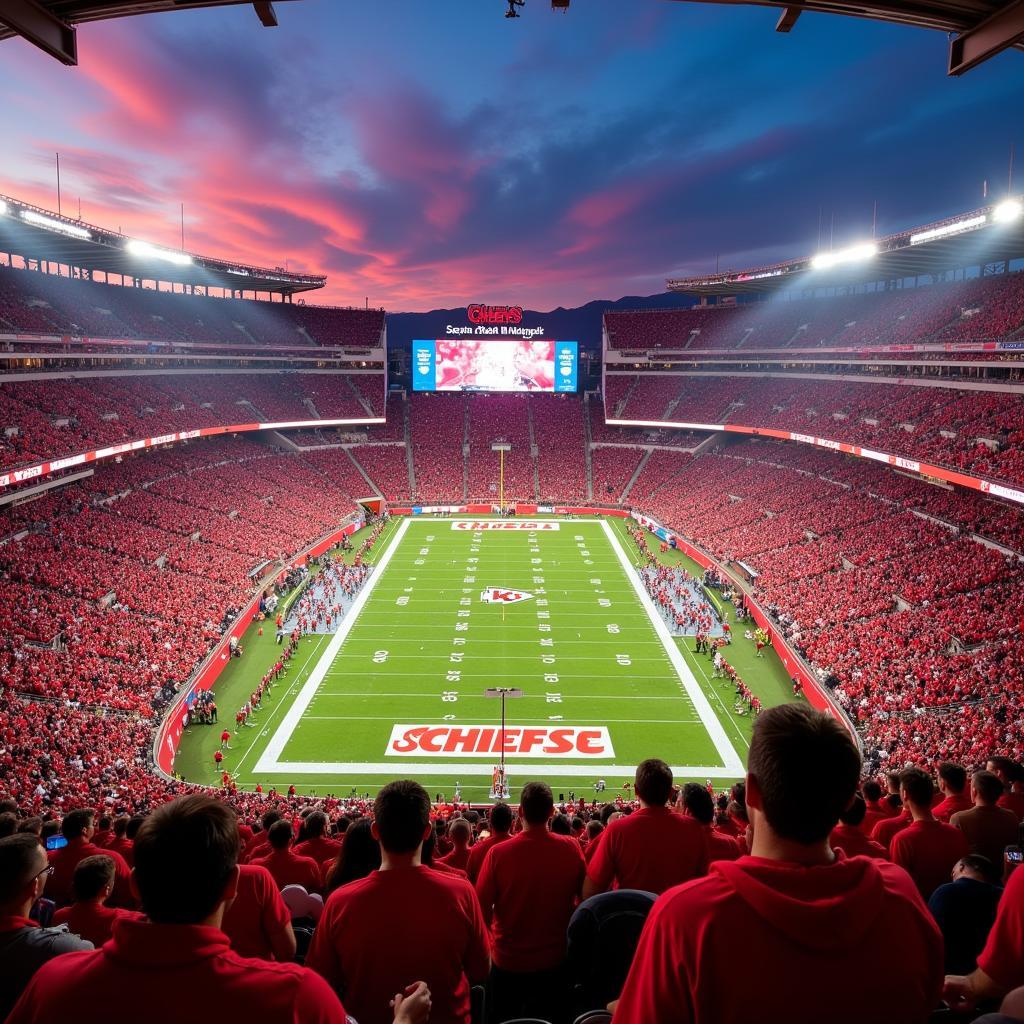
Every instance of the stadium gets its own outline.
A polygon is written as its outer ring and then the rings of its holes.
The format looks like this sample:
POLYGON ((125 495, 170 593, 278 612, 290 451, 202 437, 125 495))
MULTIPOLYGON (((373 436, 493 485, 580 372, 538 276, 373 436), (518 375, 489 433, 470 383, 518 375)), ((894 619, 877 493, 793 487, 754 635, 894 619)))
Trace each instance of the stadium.
MULTIPOLYGON (((45 82, 52 59, 78 64, 77 26, 111 19, 125 64, 82 50, 82 79, 122 98, 124 125, 90 109, 84 124, 113 140, 102 171, 72 132, 53 202, 34 178, 3 169, 0 213, 0 911, 0 1020, 136 1019, 137 1000, 167 990, 154 1021, 239 1013, 258 1020, 547 1024, 658 1021, 1010 1022, 1024 1018, 1024 555, 1024 197, 1009 180, 966 203, 914 204, 895 180, 881 202, 911 212, 846 236, 817 208, 817 247, 801 243, 758 193, 759 222, 718 206, 713 230, 731 234, 730 269, 671 256, 650 276, 671 205, 647 172, 570 197, 551 264, 520 267, 516 227, 503 220, 490 271, 483 223, 458 245, 445 232, 465 217, 494 152, 459 163, 423 134, 398 142, 387 114, 373 144, 410 168, 386 183, 353 162, 330 194, 290 165, 279 183, 247 151, 235 209, 208 192, 197 245, 186 245, 186 199, 173 229, 147 219, 158 173, 124 124, 196 132, 195 164, 217 152, 204 174, 235 173, 206 111, 175 121, 155 105, 171 87, 146 29, 134 37, 121 16, 182 7, 168 22, 279 27, 275 5, 128 3, 21 3, 0 14, 0 47, 45 82), (660 272, 659 293, 595 302, 598 277, 572 282, 557 266, 605 249, 618 294, 660 272), (442 239, 435 259, 418 233, 382 256, 367 223, 389 238, 419 218, 442 239), (67 176, 74 166, 96 186, 95 217, 69 214, 67 176), (607 233, 644 187, 657 199, 630 239, 607 233), (323 260, 266 258, 285 224, 323 260), (389 300, 378 305, 356 288, 372 281, 389 300)), ((777 32, 795 36, 817 13, 899 23, 911 39, 949 31, 949 74, 1020 73, 1022 4, 815 5, 783 5, 777 32)), ((697 177, 680 247, 708 224, 697 177)), ((769 149, 739 172, 753 191, 778 155, 769 149)), ((514 2, 513 31, 554 16, 514 2)), ((470 121, 430 127, 455 151, 470 121)), ((662 4, 661 27, 706 5, 662 4)), ((311 30, 304 3, 286 4, 279 17, 311 30)), ((623 28, 653 47, 658 32, 623 15, 623 28)), ((248 118, 229 89, 220 96, 233 123, 248 118)), ((342 136, 315 159, 348 161, 342 136)), ((197 37, 170 34, 160 45, 190 51, 197 37)))

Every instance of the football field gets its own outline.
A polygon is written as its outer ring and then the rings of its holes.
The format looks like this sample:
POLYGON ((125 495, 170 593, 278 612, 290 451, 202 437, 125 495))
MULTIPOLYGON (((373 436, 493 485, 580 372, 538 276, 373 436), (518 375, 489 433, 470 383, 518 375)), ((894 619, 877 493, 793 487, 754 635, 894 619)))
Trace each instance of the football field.
POLYGON ((458 781, 465 799, 485 800, 503 744, 512 795, 529 778, 544 778, 558 791, 589 795, 600 778, 613 793, 646 756, 664 757, 680 778, 726 780, 741 777, 747 741, 731 717, 732 696, 671 634, 651 602, 634 567, 635 549, 622 524, 598 519, 484 520, 411 517, 398 522, 372 554, 376 567, 334 635, 304 637, 288 674, 249 727, 233 738, 226 763, 242 788, 295 785, 306 793, 373 792, 391 778, 417 778, 433 793, 451 794, 458 781), (522 691, 522 696, 508 699, 506 730, 500 728, 501 701, 485 693, 501 686, 522 691))

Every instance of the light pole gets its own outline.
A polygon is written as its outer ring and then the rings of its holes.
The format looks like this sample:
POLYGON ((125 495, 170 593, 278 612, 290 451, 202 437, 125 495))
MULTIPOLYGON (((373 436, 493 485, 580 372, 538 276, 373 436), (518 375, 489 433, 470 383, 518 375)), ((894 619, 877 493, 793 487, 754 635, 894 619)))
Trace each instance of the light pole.
POLYGON ((500 751, 499 774, 502 790, 506 789, 505 756, 506 700, 524 697, 524 691, 518 688, 508 687, 496 687, 486 689, 484 695, 489 698, 501 698, 500 751))

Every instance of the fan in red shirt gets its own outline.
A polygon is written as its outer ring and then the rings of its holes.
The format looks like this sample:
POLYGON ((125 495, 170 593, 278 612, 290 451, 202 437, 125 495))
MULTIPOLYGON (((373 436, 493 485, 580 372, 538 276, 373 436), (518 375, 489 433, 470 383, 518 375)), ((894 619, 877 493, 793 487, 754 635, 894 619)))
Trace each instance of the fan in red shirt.
POLYGON ((766 710, 754 724, 745 795, 752 828, 752 855, 713 864, 707 876, 672 889, 660 897, 647 921, 614 1017, 616 1024, 649 1024, 656 1022, 786 1021, 790 1024, 864 1024, 923 1024, 936 1005, 942 987, 942 938, 906 872, 896 866, 864 857, 847 858, 829 848, 829 833, 856 791, 861 758, 847 731, 831 717, 794 703, 766 710), (736 965, 755 965, 757 971, 740 977, 736 965), (850 984, 851 978, 871 976, 871 985, 850 984))
POLYGON ((901 798, 912 817, 912 823, 895 835, 891 844, 890 853, 892 861, 907 870, 913 879, 923 899, 927 901, 935 889, 947 882, 956 863, 971 851, 963 833, 950 825, 935 820, 931 810, 934 787, 930 776, 920 768, 908 768, 901 773, 901 798))
POLYGON ((115 879, 115 865, 113 859, 105 853, 84 858, 79 862, 74 871, 72 885, 74 902, 71 906, 57 910, 53 917, 52 923, 55 927, 65 923, 70 931, 93 943, 95 947, 101 946, 110 938, 113 925, 117 918, 131 913, 104 906, 105 902, 112 895, 115 879))
POLYGON ((1017 868, 1011 873, 999 903, 996 919, 985 946, 977 961, 977 968, 968 976, 947 976, 943 997, 953 1009, 970 1010, 980 999, 998 999, 1013 988, 1024 985, 1024 870, 1017 868))
POLYGON ((321 864, 326 861, 335 859, 343 846, 341 842, 327 837, 327 831, 329 823, 327 816, 323 811, 317 810, 307 815, 303 828, 304 839, 295 845, 293 851, 298 856, 309 857, 321 864))
POLYGON ((889 817, 877 823, 871 833, 871 839, 884 847, 889 854, 893 839, 899 832, 909 826, 912 820, 909 811, 904 807, 897 816, 889 817))
POLYGON ((431 1019, 446 1024, 470 1024, 470 985, 484 981, 489 967, 486 928, 475 891, 469 881, 447 876, 420 864, 421 845, 431 828, 429 795, 417 782, 399 781, 383 786, 374 803, 373 833, 381 845, 381 869, 330 894, 306 959, 306 964, 324 976, 335 991, 344 992, 347 1006, 360 1024, 386 1024, 390 1019, 386 1006, 392 994, 424 978, 432 1001, 431 1019))
POLYGON ((695 820, 675 813, 666 806, 671 794, 673 778, 669 765, 658 759, 649 759, 638 765, 635 776, 635 792, 641 803, 641 810, 611 823, 602 835, 598 848, 588 866, 588 875, 582 895, 584 899, 609 889, 614 882, 619 888, 628 888, 660 893, 671 887, 707 873, 708 849, 703 827, 695 820))
POLYGON ((472 838, 473 832, 470 822, 463 818, 457 818, 450 823, 448 832, 452 847, 451 851, 438 859, 439 863, 466 873, 471 853, 470 842, 472 838))
POLYGON ((1024 766, 1008 757, 998 756, 989 758, 985 769, 997 775, 1004 786, 1004 795, 998 800, 998 805, 1012 810, 1017 816, 1018 821, 1024 821, 1024 788, 1024 766))
POLYGON ((253 835, 243 850, 242 860, 247 863, 267 855, 270 851, 268 836, 269 830, 275 822, 281 820, 281 814, 275 810, 268 810, 260 818, 261 830, 253 835))
POLYGON ((115 880, 112 904, 123 907, 133 906, 129 883, 130 870, 122 857, 113 850, 103 850, 92 843, 94 812, 90 809, 78 809, 66 812, 61 823, 61 833, 69 841, 64 848, 51 851, 48 855, 52 872, 46 886, 45 895, 59 907, 71 904, 73 897, 73 876, 77 864, 87 857, 103 854, 111 858, 115 866, 115 880))
POLYGON ((960 765, 944 761, 938 768, 939 788, 944 798, 932 808, 932 813, 937 820, 948 823, 953 814, 973 808, 973 803, 967 785, 967 771, 960 765))
POLYGON ((266 867, 280 890, 289 885, 298 885, 304 887, 310 893, 318 892, 321 887, 321 873, 319 864, 311 858, 296 855, 290 848, 292 840, 292 824, 283 819, 274 823, 268 831, 269 853, 265 856, 252 860, 253 865, 266 867))
MULTIPOLYGON (((318 1024, 346 1024, 346 1015, 334 992, 313 972, 294 964, 273 964, 238 956, 219 927, 225 910, 237 892, 239 839, 235 814, 218 800, 193 795, 167 803, 151 814, 136 836, 133 884, 146 916, 117 920, 111 941, 100 950, 62 955, 40 968, 8 1018, 9 1024, 35 1024, 73 1020, 78 1024, 107 1024, 111 1018, 111 1000, 142 1013, 149 1024, 179 1024, 184 1020, 252 1020, 267 1024, 293 1024, 297 1020, 318 1024)), ((396 995, 395 1022, 423 1024, 429 1012, 429 993, 422 989, 396 995)))
POLYGON ((866 812, 866 805, 862 797, 857 793, 848 808, 839 815, 839 822, 830 834, 830 845, 835 849, 841 849, 847 857, 864 856, 881 859, 889 859, 885 848, 880 844, 868 838, 862 829, 863 822, 866 812))
POLYGON ((488 988, 488 1004, 497 1020, 543 1016, 559 1020, 566 1015, 569 985, 563 971, 567 928, 585 877, 586 866, 579 844, 574 838, 550 833, 547 825, 555 810, 551 788, 544 782, 530 782, 523 789, 519 808, 524 830, 512 839, 492 846, 484 861, 476 887, 484 917, 491 927, 493 963, 488 988))
POLYGON ((288 962, 294 959, 297 945, 291 922, 291 916, 272 875, 264 866, 240 864, 237 895, 224 914, 221 930, 228 936, 232 949, 241 956, 288 962))
POLYGON ((508 804, 498 803, 491 808, 489 819, 491 834, 477 841, 471 849, 466 871, 471 882, 476 883, 487 852, 493 846, 509 839, 514 820, 512 808, 508 804))
POLYGON ((709 863, 719 860, 734 860, 746 853, 746 841, 720 831, 714 825, 714 800, 706 788, 696 783, 686 783, 680 792, 679 801, 680 810, 687 816, 699 822, 704 830, 708 848, 709 863))

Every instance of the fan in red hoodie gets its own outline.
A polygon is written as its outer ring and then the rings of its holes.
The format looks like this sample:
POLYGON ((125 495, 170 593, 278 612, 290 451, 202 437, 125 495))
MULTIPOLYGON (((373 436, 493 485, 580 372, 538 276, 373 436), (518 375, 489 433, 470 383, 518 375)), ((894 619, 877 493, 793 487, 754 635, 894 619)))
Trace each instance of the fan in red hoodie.
POLYGON ((660 897, 646 924, 615 1014, 615 1024, 648 1024, 655 1022, 785 1021, 789 1024, 864 1024, 923 1024, 937 1004, 942 985, 942 938, 910 878, 900 867, 864 857, 847 858, 829 848, 829 833, 856 791, 861 757, 847 732, 831 717, 797 704, 765 710, 756 722, 749 757, 746 795, 752 830, 752 856, 711 864, 708 876, 671 889, 660 897), (757 964, 756 972, 738 979, 737 965, 757 964), (872 985, 850 985, 850 979, 871 973, 872 985))

